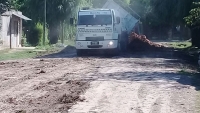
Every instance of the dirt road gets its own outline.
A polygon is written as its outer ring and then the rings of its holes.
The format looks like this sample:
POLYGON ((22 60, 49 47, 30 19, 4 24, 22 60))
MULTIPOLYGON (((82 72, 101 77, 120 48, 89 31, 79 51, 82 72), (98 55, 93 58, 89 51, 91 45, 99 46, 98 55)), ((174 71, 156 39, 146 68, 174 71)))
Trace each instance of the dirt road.
MULTIPOLYGON (((187 65, 172 57, 165 58, 163 54, 134 54, 132 55, 127 55, 118 57, 106 58, 99 58, 95 57, 85 58, 80 58, 73 56, 70 58, 56 58, 34 59, 0 62, 0 112, 3 113, 61 113, 136 113, 196 113, 198 112, 196 108, 197 92, 194 87, 190 85, 191 82, 189 78, 178 73, 180 71, 187 65)), ((188 71, 194 71, 193 69, 187 68, 188 71)))

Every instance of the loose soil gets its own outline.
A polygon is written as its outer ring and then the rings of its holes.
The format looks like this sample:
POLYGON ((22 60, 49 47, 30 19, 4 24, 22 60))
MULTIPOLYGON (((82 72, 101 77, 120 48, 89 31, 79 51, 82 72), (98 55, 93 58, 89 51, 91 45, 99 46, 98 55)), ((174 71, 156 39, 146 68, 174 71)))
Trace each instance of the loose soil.
POLYGON ((176 58, 173 53, 168 51, 168 52, 143 53, 136 52, 132 54, 127 53, 119 56, 107 58, 108 57, 78 57, 70 52, 69 56, 67 52, 61 52, 57 54, 50 55, 43 58, 11 61, 5 61, 0 63, 0 112, 3 113, 77 113, 199 113, 198 112, 196 101, 198 97, 198 92, 195 86, 192 86, 190 78, 178 72, 184 69, 186 72, 196 72, 195 68, 189 65, 184 61, 176 58))

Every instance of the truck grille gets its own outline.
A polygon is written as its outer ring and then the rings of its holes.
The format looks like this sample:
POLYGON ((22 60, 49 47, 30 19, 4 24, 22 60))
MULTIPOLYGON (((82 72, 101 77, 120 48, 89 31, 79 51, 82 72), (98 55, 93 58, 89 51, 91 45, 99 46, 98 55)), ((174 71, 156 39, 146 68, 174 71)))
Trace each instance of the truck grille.
POLYGON ((112 29, 78 29, 78 32, 81 33, 107 33, 112 32, 112 29))
POLYGON ((104 41, 104 37, 86 37, 86 41, 104 41))

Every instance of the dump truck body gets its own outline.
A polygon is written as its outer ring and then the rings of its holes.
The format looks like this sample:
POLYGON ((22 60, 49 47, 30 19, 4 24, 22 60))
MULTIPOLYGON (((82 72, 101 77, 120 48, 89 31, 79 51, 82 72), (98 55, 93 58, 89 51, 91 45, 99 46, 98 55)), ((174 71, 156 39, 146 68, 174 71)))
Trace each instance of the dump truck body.
POLYGON ((119 17, 120 17, 120 24, 117 26, 119 26, 118 28, 118 32, 128 32, 126 33, 130 34, 135 26, 137 26, 137 23, 140 21, 134 17, 119 5, 115 2, 112 0, 107 0, 107 1, 102 8, 109 9, 113 9, 115 11, 115 15, 119 17))

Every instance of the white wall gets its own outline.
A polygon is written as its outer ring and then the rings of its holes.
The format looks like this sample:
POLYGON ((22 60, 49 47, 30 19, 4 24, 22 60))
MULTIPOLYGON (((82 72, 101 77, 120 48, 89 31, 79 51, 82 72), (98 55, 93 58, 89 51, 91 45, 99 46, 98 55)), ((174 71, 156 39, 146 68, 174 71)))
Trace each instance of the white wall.
MULTIPOLYGON (((13 48, 20 47, 20 33, 21 33, 20 29, 21 31, 20 27, 19 27, 21 23, 21 19, 20 19, 17 17, 15 17, 13 16, 11 24, 12 28, 11 26, 12 29, 11 30, 12 35, 11 33, 11 44, 12 42, 11 46, 12 45, 11 47, 13 48), (18 34, 16 37, 14 34, 14 21, 18 21, 19 22, 18 25, 18 34)), ((3 46, 8 47, 10 46, 10 16, 2 16, 2 23, 3 21, 2 26, 2 34, 3 46)))
POLYGON ((2 39, 2 19, 0 15, 0 42, 2 39))
POLYGON ((3 45, 5 46, 9 46, 10 45, 9 38, 10 40, 8 29, 9 31, 10 17, 8 16, 2 16, 2 33, 3 45))

